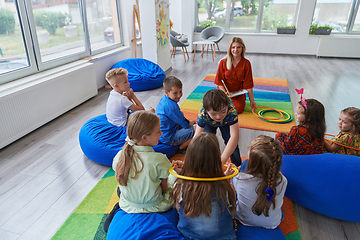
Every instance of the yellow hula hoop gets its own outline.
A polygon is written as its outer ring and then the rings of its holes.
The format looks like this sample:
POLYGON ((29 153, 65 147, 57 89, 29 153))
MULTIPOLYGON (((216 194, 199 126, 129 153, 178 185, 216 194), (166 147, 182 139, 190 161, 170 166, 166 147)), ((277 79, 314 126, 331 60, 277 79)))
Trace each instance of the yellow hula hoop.
MULTIPOLYGON (((173 171, 175 167, 176 166, 174 166, 170 168, 169 172, 174 176, 181 179, 195 181, 219 181, 229 179, 235 176, 239 173, 238 169, 234 167, 230 167, 234 170, 234 173, 230 175, 222 177, 208 178, 199 178, 195 177, 183 176, 178 174, 173 171)), ((225 164, 223 165, 227 167, 227 165, 225 164)))

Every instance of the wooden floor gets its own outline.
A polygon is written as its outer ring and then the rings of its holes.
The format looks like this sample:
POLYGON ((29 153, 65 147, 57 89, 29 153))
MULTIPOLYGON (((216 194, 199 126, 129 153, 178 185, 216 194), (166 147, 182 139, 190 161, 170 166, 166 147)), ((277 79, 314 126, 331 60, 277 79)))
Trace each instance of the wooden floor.
MULTIPOLYGON (((0 150, 0 239, 49 239, 63 223, 109 168, 93 162, 83 155, 78 142, 78 132, 86 120, 104 113, 107 99, 110 89, 101 88, 97 96, 10 145, 0 150)), ((306 98, 316 98, 326 107, 327 133, 338 133, 337 122, 340 111, 344 108, 350 106, 360 107, 359 91, 360 87, 360 60, 350 59, 324 58, 317 58, 313 56, 302 56, 247 54, 246 57, 252 62, 253 77, 288 79, 294 109, 299 98, 294 89, 304 87, 306 98)), ((296 208, 301 234, 303 240, 314 239, 322 240, 349 239, 360 239, 360 223, 355 223, 337 220, 313 212, 296 204, 296 208)), ((210 55, 205 54, 203 59, 198 52, 193 63, 192 58, 185 62, 181 52, 177 52, 175 58, 171 59, 172 71, 167 74, 176 76, 182 80, 184 86, 182 102, 188 96, 202 79, 209 73, 216 73, 218 61, 226 54, 217 55, 214 63, 210 55)), ((242 155, 246 155, 251 140, 262 133, 273 137, 276 133, 244 129, 240 129, 240 136, 239 143, 242 155)), ((163 94, 163 88, 136 93, 146 108, 155 107, 163 94)))

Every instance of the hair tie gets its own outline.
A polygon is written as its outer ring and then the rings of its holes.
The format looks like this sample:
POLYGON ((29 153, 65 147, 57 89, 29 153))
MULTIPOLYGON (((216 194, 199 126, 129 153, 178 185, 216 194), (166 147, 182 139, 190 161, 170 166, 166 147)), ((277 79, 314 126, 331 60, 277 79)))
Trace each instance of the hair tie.
POLYGON ((299 89, 295 89, 297 93, 301 95, 301 99, 300 97, 301 101, 301 103, 302 103, 305 109, 307 109, 307 104, 305 100, 306 100, 305 97, 302 96, 303 92, 303 88, 299 89))
POLYGON ((266 193, 266 197, 268 201, 272 201, 274 194, 274 190, 271 188, 267 187, 265 191, 266 193))
POLYGON ((127 136, 125 140, 130 146, 132 146, 136 144, 136 142, 132 140, 127 136))

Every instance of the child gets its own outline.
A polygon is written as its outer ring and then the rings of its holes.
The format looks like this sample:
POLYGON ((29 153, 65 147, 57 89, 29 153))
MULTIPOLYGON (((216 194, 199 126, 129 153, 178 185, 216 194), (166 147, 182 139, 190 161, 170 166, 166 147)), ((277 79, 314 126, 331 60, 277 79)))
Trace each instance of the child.
MULTIPOLYGON (((187 239, 236 239, 232 218, 235 209, 230 206, 236 206, 235 193, 233 188, 227 179, 219 181, 194 181, 178 178, 175 183, 171 196, 174 201, 174 206, 179 210, 179 219, 178 228, 187 239)), ((187 150, 182 168, 179 174, 185 176, 203 178, 210 178, 223 177, 224 175, 221 162, 219 145, 216 135, 209 133, 202 133, 194 137, 190 143, 187 150)), ((226 174, 231 174, 228 167, 226 174)))
POLYGON ((325 122, 325 113, 324 106, 318 101, 314 99, 306 99, 302 98, 302 100, 298 102, 295 115, 299 125, 291 128, 288 134, 281 133, 277 133, 275 137, 280 143, 284 154, 287 155, 301 155, 318 154, 322 153, 322 150, 324 142, 324 135, 326 127, 325 122))
MULTIPOLYGON (((128 115, 128 111, 129 109, 134 112, 140 110, 144 110, 143 106, 136 96, 133 91, 130 87, 127 76, 127 70, 123 68, 116 68, 109 70, 106 74, 106 79, 113 89, 110 93, 107 103, 106 108, 106 116, 108 121, 115 126, 122 127, 126 126, 128 115)), ((154 112, 153 108, 151 111, 154 112)))
POLYGON ((280 169, 282 162, 282 152, 280 144, 272 138, 268 136, 260 135, 252 141, 249 150, 249 160, 244 160, 243 165, 247 165, 245 172, 241 172, 231 181, 234 185, 237 196, 237 206, 235 216, 243 225, 255 226, 273 229, 279 225, 283 217, 282 208, 284 194, 287 186, 287 178, 281 174, 280 169))
POLYGON ((128 137, 123 148, 114 158, 112 167, 115 171, 115 178, 119 184, 120 192, 120 196, 119 205, 121 209, 128 213, 140 213, 165 212, 171 208, 172 203, 169 199, 169 194, 167 178, 169 174, 169 169, 173 166, 164 154, 155 152, 151 146, 157 145, 161 134, 159 117, 153 113, 146 111, 139 111, 130 115, 127 128, 128 137))
POLYGON ((179 100, 182 96, 182 83, 179 79, 174 76, 166 77, 163 84, 165 89, 165 94, 160 100, 155 112, 160 118, 162 135, 160 138, 160 142, 168 145, 175 146, 180 145, 185 142, 189 140, 193 137, 194 133, 194 127, 195 121, 191 120, 190 121, 185 118, 178 105, 179 100))
POLYGON ((241 160, 240 153, 238 145, 239 138, 239 134, 238 117, 235 107, 231 101, 224 92, 218 89, 212 89, 205 93, 203 97, 203 105, 198 116, 196 129, 195 134, 196 135, 204 131, 216 134, 217 127, 218 129, 219 127, 226 146, 221 156, 221 160, 223 164, 227 161, 230 156, 232 162, 237 166, 241 166, 241 160))
POLYGON ((340 116, 338 121, 338 125, 340 132, 339 134, 335 136, 332 140, 340 144, 359 149, 359 152, 354 149, 344 147, 339 145, 335 143, 331 143, 324 141, 326 150, 330 152, 336 152, 334 153, 353 155, 360 156, 360 109, 353 107, 349 107, 341 111, 340 116))

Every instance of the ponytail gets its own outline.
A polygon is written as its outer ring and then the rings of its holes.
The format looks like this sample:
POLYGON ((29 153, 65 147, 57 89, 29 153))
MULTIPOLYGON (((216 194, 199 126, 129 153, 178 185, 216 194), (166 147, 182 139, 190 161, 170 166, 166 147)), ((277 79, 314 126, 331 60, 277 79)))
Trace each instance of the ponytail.
POLYGON ((127 186, 127 183, 129 175, 130 169, 133 169, 135 175, 130 178, 136 179, 137 175, 141 172, 144 166, 143 162, 142 161, 132 146, 131 146, 127 143, 125 143, 120 155, 119 161, 116 167, 115 172, 115 178, 119 185, 123 186, 127 186), (136 162, 140 162, 141 164, 141 169, 139 170, 138 171, 137 166, 136 162))

